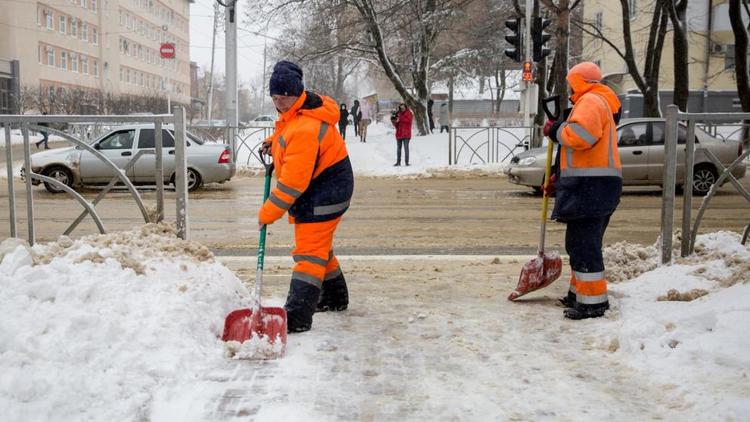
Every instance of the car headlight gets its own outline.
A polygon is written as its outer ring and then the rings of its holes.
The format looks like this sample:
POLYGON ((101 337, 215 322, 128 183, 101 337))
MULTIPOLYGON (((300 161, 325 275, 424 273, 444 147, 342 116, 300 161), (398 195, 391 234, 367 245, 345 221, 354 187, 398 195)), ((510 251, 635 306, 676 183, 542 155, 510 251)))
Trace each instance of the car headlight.
POLYGON ((534 156, 528 156, 530 157, 526 157, 519 160, 518 165, 523 166, 529 166, 533 165, 536 161, 536 157, 534 156))

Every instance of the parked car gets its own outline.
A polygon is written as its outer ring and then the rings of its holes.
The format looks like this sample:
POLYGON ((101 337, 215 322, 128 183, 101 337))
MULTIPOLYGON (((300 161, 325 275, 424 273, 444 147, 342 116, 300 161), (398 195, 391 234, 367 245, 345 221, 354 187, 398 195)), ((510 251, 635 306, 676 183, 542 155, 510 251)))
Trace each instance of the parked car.
MULTIPOLYGON (((54 178, 68 186, 75 188, 84 185, 96 185, 107 184, 115 175, 114 171, 92 153, 77 146, 38 152, 31 155, 31 167, 33 172, 54 178)), ((205 183, 225 182, 235 175, 236 167, 232 162, 229 145, 206 142, 187 132, 187 140, 188 189, 192 192, 205 183)), ((154 150, 154 124, 120 126, 94 141, 90 145, 108 158, 121 169, 125 167, 139 150, 154 150)), ((127 174, 128 178, 135 184, 155 184, 155 155, 147 154, 141 156, 127 174)), ((175 167, 173 125, 164 125, 162 133, 164 183, 174 183, 175 167)), ((52 193, 59 193, 63 190, 45 181, 45 188, 52 193)), ((32 180, 35 185, 39 184, 39 180, 32 180)))
MULTIPOLYGON (((624 185, 662 185, 664 161, 664 144, 665 120, 658 118, 636 118, 622 120, 617 128, 618 146, 622 167, 624 185)), ((715 138, 699 128, 695 128, 696 139, 693 182, 692 183, 693 193, 697 195, 705 195, 718 178, 719 170, 708 157, 704 150, 710 150, 726 166, 736 159, 742 152, 742 147, 740 142, 715 138)), ((546 157, 546 148, 535 148, 516 155, 504 171, 510 182, 531 187, 540 193, 543 182, 546 157)), ((681 124, 678 127, 677 171, 677 188, 681 189, 685 183, 685 145, 687 137, 687 127, 681 124)), ((746 166, 739 166, 732 171, 734 177, 741 178, 746 174, 746 166)))
POLYGON ((278 117, 274 115, 260 115, 247 122, 247 125, 253 127, 273 127, 278 117))

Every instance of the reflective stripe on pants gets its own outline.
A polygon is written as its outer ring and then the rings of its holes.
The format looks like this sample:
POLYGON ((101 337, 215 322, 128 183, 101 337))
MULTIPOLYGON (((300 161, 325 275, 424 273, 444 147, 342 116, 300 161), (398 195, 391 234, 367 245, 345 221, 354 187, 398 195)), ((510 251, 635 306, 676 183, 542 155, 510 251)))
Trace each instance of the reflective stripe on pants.
POLYGON ((309 223, 295 223, 294 227, 295 237, 295 247, 292 252, 295 263, 293 270, 293 278, 321 287, 324 280, 337 271, 340 272, 338 260, 333 254, 332 246, 334 234, 341 217, 329 221, 309 223))

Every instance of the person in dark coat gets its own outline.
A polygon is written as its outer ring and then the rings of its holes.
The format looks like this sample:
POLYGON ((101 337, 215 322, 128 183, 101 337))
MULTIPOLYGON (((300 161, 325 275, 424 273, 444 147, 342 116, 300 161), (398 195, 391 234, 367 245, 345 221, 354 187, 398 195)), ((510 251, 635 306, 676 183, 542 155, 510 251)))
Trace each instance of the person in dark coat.
POLYGON ((427 110, 428 116, 429 130, 432 134, 435 127, 433 113, 433 109, 434 101, 430 98, 427 103, 427 110))
MULTIPOLYGON (((42 137, 43 138, 39 141, 35 143, 37 149, 39 149, 40 145, 44 143, 44 149, 50 149, 48 145, 48 132, 43 130, 38 131, 42 137)), ((48 127, 48 123, 44 122, 42 122, 37 125, 39 126, 48 127)), ((43 112, 42 115, 47 115, 47 112, 43 112)))
POLYGON ((360 104, 358 100, 354 100, 353 105, 350 111, 353 120, 353 124, 355 131, 355 136, 359 136, 359 123, 361 116, 360 109, 359 111, 360 105, 360 104))
POLYGON ((392 116, 391 121, 396 129, 397 149, 397 160, 394 166, 401 166, 401 150, 404 149, 405 166, 409 166, 409 142, 412 135, 412 130, 413 114, 406 104, 402 103, 398 106, 398 111, 392 116))
POLYGON ((346 104, 342 103, 340 106, 340 114, 338 126, 339 126, 339 131, 341 135, 344 140, 346 139, 346 129, 348 122, 349 113, 347 109, 346 104))

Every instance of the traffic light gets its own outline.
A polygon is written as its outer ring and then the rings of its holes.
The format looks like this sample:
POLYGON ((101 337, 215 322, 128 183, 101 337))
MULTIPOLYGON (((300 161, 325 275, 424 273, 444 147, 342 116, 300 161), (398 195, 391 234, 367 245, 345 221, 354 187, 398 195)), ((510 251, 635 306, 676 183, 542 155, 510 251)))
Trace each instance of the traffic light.
POLYGON ((510 33, 506 32, 505 39, 512 47, 505 49, 505 55, 517 62, 521 62, 523 57, 523 47, 522 22, 522 18, 517 18, 504 21, 506 28, 511 29, 510 33))
POLYGON ((533 18, 532 27, 533 55, 533 61, 538 62, 551 53, 551 49, 544 47, 544 45, 552 36, 548 33, 544 32, 544 29, 548 27, 551 23, 551 19, 546 19, 539 17, 533 18))

